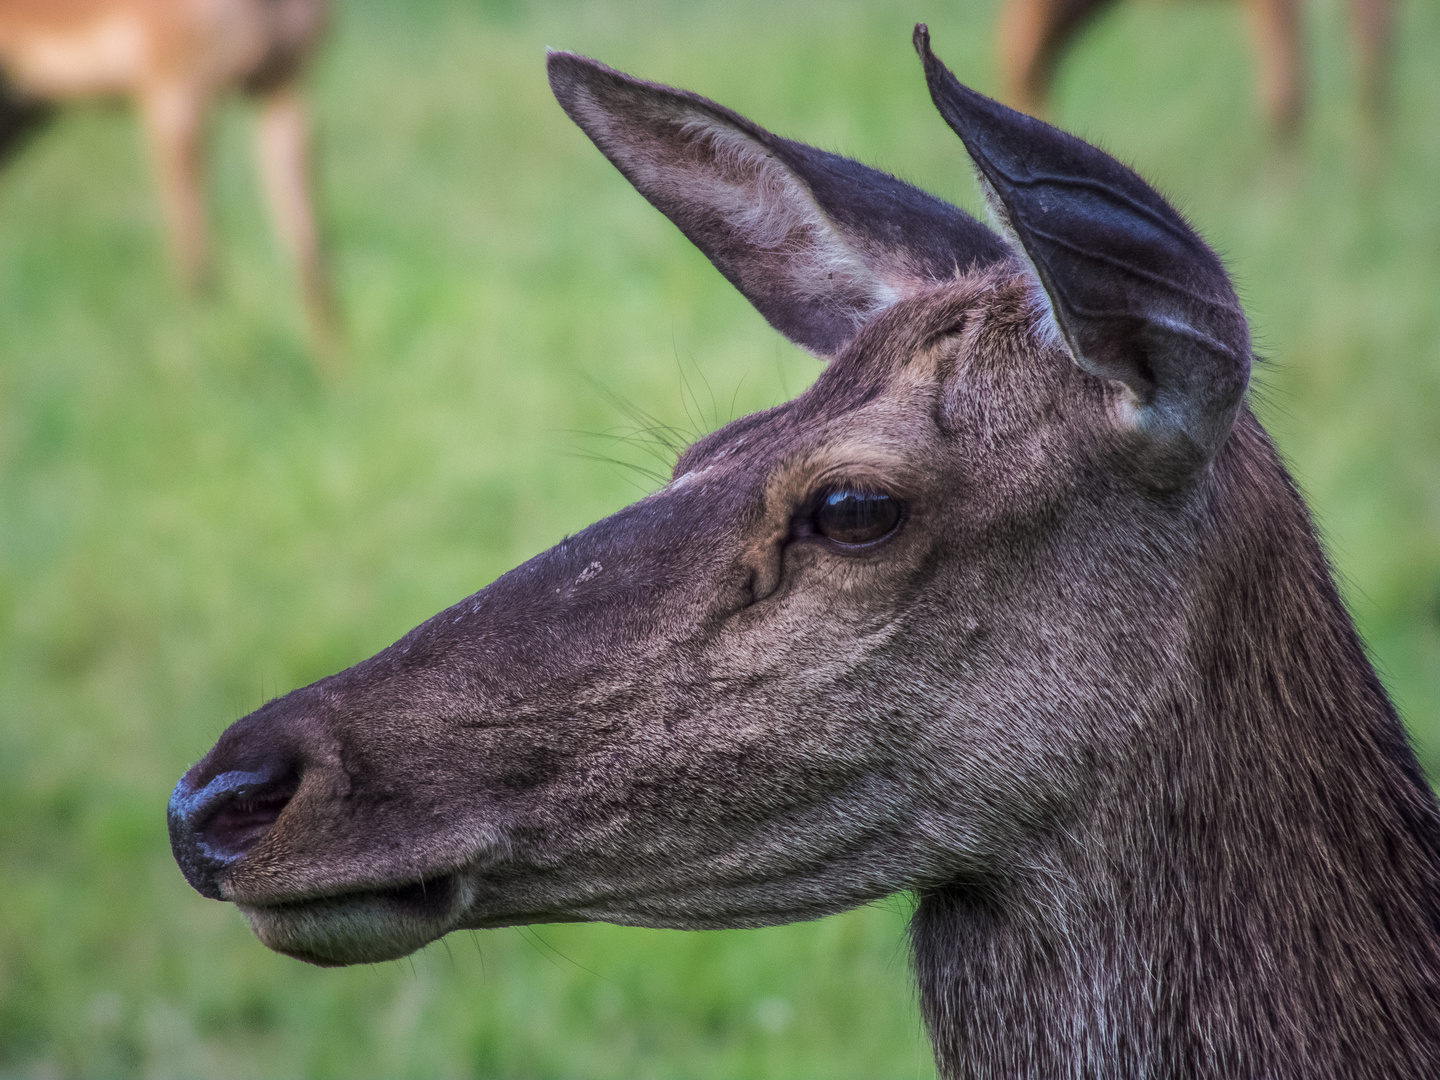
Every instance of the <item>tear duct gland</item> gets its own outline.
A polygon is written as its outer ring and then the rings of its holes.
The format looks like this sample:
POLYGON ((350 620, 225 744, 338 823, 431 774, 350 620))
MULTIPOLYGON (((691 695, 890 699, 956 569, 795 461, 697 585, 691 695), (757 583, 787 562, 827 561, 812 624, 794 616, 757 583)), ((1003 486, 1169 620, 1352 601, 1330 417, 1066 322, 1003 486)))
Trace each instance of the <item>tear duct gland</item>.
POLYGON ((679 226, 777 329, 830 364, 805 395, 712 433, 684 453, 668 486, 523 565, 355 667, 285 696, 236 723, 176 787, 169 823, 180 868, 201 893, 237 902, 267 945, 319 964, 398 957, 453 929, 572 919, 690 928, 762 925, 818 916, 905 889, 921 897, 913 931, 923 1007, 945 1076, 1432 1076, 1440 1066, 1440 817, 1339 599, 1304 507, 1243 397, 1250 357, 1246 324, 1221 264, 1182 218, 1133 173, 1085 143, 979 96, 953 80, 916 29, 931 96, 972 157, 1004 235, 889 176, 775 135, 703 97, 633 79, 575 54, 551 53, 549 75, 559 103, 640 192, 679 226))

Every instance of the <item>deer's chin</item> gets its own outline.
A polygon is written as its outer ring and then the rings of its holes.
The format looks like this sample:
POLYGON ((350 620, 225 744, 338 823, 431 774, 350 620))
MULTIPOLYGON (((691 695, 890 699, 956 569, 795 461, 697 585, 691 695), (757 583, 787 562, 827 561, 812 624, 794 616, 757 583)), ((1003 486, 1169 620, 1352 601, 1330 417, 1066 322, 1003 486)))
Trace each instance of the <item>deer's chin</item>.
POLYGON ((384 888, 269 904, 237 902, 260 941, 271 949, 318 966, 340 966, 387 961, 408 955, 455 928, 465 906, 464 887, 457 875, 384 888))

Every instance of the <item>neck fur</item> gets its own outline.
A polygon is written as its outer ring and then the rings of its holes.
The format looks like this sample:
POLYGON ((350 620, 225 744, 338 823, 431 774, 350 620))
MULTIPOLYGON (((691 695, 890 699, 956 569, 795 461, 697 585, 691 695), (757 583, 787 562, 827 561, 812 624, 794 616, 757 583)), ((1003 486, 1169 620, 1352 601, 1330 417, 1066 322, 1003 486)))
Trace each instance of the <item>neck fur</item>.
POLYGON ((1191 590, 1189 663, 1152 717, 1143 749, 1113 766, 1090 810, 1008 880, 958 882, 922 895, 912 929, 922 1005, 943 1077, 965 1077, 1440 1077, 1440 812, 1343 606, 1304 506, 1264 434, 1247 416, 1214 468, 1214 494, 1191 590))

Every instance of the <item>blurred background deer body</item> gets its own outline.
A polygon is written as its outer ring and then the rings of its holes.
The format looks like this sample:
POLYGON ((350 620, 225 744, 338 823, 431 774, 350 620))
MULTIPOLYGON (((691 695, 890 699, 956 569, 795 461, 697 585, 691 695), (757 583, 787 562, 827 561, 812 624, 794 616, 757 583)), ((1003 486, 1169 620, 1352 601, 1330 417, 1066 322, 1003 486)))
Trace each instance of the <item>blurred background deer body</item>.
MULTIPOLYGON (((1012 105, 1034 115, 1043 115, 1058 62, 1078 33, 1114 0, 1006 0, 1001 20, 999 49, 1007 96, 1012 105)), ((1302 0, 1243 0, 1255 47, 1261 101, 1270 124, 1280 135, 1294 130, 1304 110, 1305 88, 1302 0)), ((1350 0, 1352 31, 1356 51, 1358 83, 1363 100, 1372 110, 1378 108, 1383 92, 1393 19, 1392 0, 1350 0)))
POLYGON ((258 149, 264 184, 278 231, 299 272, 304 303, 313 328, 328 323, 329 293, 317 237, 309 186, 307 120, 297 81, 325 26, 329 0, 0 0, 0 157, 49 112, 50 102, 119 95, 134 98, 140 110, 155 163, 174 262, 188 285, 200 282, 208 271, 209 257, 202 177, 203 138, 207 113, 218 95, 236 90, 261 98, 258 149))

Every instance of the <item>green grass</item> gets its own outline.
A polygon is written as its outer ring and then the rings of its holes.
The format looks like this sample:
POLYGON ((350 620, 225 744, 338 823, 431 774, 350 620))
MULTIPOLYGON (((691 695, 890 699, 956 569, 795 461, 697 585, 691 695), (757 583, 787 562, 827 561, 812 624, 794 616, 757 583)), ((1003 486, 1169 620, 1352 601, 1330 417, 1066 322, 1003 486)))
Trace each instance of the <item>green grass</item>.
MULTIPOLYGON (((196 897, 170 862, 162 812, 172 783, 230 721, 272 696, 358 660, 510 566, 635 497, 642 476, 584 455, 632 455, 596 433, 624 429, 626 416, 596 384, 678 427, 699 431, 800 391, 817 366, 777 338, 706 262, 609 167, 548 97, 542 46, 574 47, 649 77, 697 88, 779 130, 890 168, 974 209, 977 200, 959 146, 929 105, 908 38, 914 19, 930 21, 938 50, 965 79, 993 90, 993 5, 804 2, 800 3, 348 3, 313 82, 323 143, 323 212, 351 340, 348 371, 322 379, 305 352, 298 307, 259 204, 244 107, 224 111, 212 150, 220 267, 212 295, 192 301, 173 285, 162 258, 152 189, 132 116, 115 107, 73 109, 0 175, 0 1074, 26 1076, 932 1077, 908 977, 902 901, 815 923, 761 932, 685 934, 578 925, 455 937, 403 963, 322 972, 264 951, 231 908, 196 897)), ((1056 115, 1156 178, 1228 257, 1267 355, 1259 406, 1312 498, 1357 617, 1433 775, 1440 774, 1440 80, 1440 8, 1402 4, 1393 125, 1370 140, 1355 111, 1339 0, 1311 8, 1315 108, 1293 152, 1270 148, 1253 103, 1248 49, 1235 5, 1121 6, 1084 40, 1061 76, 1056 115)))

